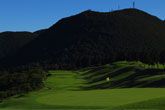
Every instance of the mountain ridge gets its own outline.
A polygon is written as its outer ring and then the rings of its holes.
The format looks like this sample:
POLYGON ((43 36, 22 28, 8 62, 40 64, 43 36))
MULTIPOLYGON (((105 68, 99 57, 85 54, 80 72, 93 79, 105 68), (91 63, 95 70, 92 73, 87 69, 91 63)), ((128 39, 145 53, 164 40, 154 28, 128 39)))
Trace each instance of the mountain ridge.
POLYGON ((3 60, 8 65, 24 65, 32 63, 38 63, 47 67, 54 68, 71 68, 84 67, 94 65, 99 65, 104 64, 115 61, 122 60, 140 60, 145 62, 149 62, 146 58, 150 58, 156 62, 160 61, 157 59, 160 53, 165 50, 165 36, 165 25, 163 21, 158 18, 138 9, 125 9, 122 10, 105 13, 89 11, 85 11, 81 13, 70 17, 64 18, 60 20, 42 33, 34 40, 27 45, 22 48, 15 56, 3 60), (10 62, 16 62, 17 60, 16 64, 10 62))

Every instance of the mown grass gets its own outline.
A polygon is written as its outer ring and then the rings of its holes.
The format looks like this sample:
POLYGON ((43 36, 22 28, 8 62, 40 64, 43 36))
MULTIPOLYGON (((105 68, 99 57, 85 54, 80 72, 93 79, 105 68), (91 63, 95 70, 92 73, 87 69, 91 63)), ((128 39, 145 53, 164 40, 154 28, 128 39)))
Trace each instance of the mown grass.
POLYGON ((120 84, 116 86, 116 89, 108 89, 112 86, 114 81, 125 81, 129 79, 128 77, 132 76, 137 77, 137 81, 141 80, 140 82, 146 81, 150 82, 161 79, 163 73, 151 73, 151 75, 146 74, 143 70, 142 77, 138 76, 140 75, 135 75, 135 70, 147 69, 142 67, 138 64, 134 62, 126 63, 128 62, 118 62, 110 65, 106 65, 98 67, 94 67, 83 69, 79 71, 50 71, 51 76, 45 81, 45 87, 38 91, 32 92, 28 94, 15 96, 4 101, 0 105, 0 110, 33 110, 37 109, 42 110, 40 109, 47 110, 77 110, 77 109, 82 110, 86 109, 89 110, 93 109, 96 110, 124 110, 128 109, 133 110, 145 110, 143 109, 152 110, 154 109, 159 110, 165 110, 165 88, 136 88, 136 86, 133 88, 125 88, 124 90, 120 84), (98 86, 97 89, 93 88, 88 90, 83 88, 90 87, 94 86, 98 86), (110 77, 110 81, 108 83, 106 80, 107 75, 110 77), (99 89, 101 87, 106 89, 99 89), (145 74, 144 78, 143 74, 145 74))
POLYGON ((137 103, 142 101, 149 100, 155 98, 165 97, 165 89, 139 89, 133 88, 135 89, 122 89, 104 90, 100 90, 82 91, 72 91, 61 93, 53 94, 44 96, 36 100, 39 101, 41 103, 49 105, 68 106, 88 107, 109 109, 115 107, 123 105, 125 105, 133 103, 137 103), (158 94, 155 94, 156 93, 158 94), (48 99, 50 100, 47 100, 48 99))

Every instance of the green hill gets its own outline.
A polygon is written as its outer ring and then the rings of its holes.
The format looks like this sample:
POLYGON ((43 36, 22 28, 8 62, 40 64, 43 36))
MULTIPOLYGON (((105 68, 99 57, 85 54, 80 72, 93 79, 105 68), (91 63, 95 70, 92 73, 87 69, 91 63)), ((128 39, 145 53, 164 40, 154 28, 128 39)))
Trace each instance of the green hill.
POLYGON ((84 79, 86 79, 88 82, 88 86, 85 88, 93 89, 93 88, 97 89, 112 88, 123 88, 138 87, 136 88, 143 87, 165 87, 165 72, 163 68, 163 65, 152 65, 152 67, 149 67, 149 65, 144 64, 140 62, 128 62, 124 61, 122 62, 117 62, 107 65, 96 67, 89 68, 83 69, 80 71, 84 79), (107 81, 107 78, 109 78, 109 81, 107 81))

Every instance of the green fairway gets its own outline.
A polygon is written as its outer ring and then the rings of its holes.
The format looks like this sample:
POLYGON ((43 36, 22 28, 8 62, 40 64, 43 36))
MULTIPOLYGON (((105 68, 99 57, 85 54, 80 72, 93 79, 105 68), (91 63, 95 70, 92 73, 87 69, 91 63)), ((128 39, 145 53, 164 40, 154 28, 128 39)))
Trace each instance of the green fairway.
POLYGON ((68 71, 50 71, 51 75, 45 82, 45 87, 42 89, 38 91, 32 92, 28 94, 19 96, 15 96, 0 103, 0 110, 8 110, 21 109, 19 110, 43 109, 47 110, 48 109, 58 109, 56 110, 62 109, 60 110, 69 109, 79 109, 81 110, 86 109, 90 110, 91 109, 95 109, 122 110, 126 108, 130 108, 131 110, 150 109, 163 110, 165 103, 165 89, 157 88, 145 88, 141 89, 137 88, 127 89, 115 89, 93 90, 83 90, 82 88, 87 85, 87 81, 83 80, 81 75, 76 72, 68 71))

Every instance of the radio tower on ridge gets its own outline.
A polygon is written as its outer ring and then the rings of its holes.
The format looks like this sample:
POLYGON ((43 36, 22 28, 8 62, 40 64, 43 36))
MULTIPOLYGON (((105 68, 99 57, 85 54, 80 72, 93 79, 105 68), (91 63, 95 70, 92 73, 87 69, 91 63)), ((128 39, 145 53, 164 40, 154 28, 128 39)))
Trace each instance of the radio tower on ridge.
POLYGON ((135 1, 133 1, 133 8, 135 8, 135 1))

